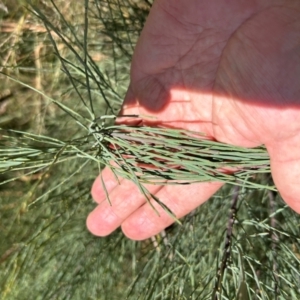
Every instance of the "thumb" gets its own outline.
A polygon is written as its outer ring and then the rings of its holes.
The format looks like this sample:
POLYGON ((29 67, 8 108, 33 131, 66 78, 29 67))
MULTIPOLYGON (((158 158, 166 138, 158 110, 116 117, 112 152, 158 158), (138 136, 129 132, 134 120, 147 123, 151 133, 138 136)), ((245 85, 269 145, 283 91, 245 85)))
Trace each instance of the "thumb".
POLYGON ((294 210, 298 213, 300 213, 300 134, 286 140, 274 143, 271 145, 266 145, 268 151, 270 155, 272 176, 275 184, 279 192, 286 203, 294 210))
POLYGON ((131 83, 128 88, 122 105, 119 114, 122 115, 134 114, 138 113, 138 107, 139 107, 138 103, 137 98, 134 93, 132 87, 131 83))
POLYGON ((138 105, 148 111, 155 113, 161 112, 170 101, 171 97, 169 89, 165 85, 161 79, 154 75, 148 75, 141 78, 137 81, 132 80, 127 91, 125 98, 124 105, 128 105, 130 106, 134 105, 138 105))

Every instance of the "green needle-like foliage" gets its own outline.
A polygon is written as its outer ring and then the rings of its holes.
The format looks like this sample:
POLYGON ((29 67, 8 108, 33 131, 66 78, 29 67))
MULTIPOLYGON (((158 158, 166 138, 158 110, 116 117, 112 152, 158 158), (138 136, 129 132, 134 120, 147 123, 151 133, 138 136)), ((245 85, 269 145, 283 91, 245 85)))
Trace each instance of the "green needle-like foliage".
MULTIPOLYGON (((264 147, 246 149, 216 142, 199 133, 161 127, 113 125, 128 85, 131 55, 152 3, 146 0, 49 1, 3 2, 1 41, 1 88, 6 92, 0 95, 0 299, 202 299, 300 299, 300 237, 299 216, 284 205, 271 180, 269 157, 264 147), (133 180, 147 200, 153 199, 163 206, 160 200, 146 190, 145 184, 189 184, 206 181, 221 181, 227 184, 209 201, 152 239, 141 242, 130 241, 119 231, 106 238, 92 237, 85 228, 85 217, 94 207, 89 192, 93 180, 104 166, 110 167, 117 177, 133 180)), ((149 116, 125 116, 140 121, 149 116)))

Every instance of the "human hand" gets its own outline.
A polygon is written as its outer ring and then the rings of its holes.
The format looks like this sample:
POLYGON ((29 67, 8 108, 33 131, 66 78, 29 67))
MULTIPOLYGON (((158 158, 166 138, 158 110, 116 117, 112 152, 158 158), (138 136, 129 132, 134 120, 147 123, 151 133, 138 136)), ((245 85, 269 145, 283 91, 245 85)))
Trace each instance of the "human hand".
MULTIPOLYGON (((197 0, 185 1, 157 0, 153 6, 134 53, 131 71, 131 81, 121 114, 141 114, 155 116, 161 125, 203 132, 218 141, 244 147, 252 147, 264 144, 269 152, 273 179, 282 197, 291 208, 300 213, 300 99, 300 2, 291 0, 265 0, 234 1, 217 0, 211 1, 197 0)), ((118 184, 108 167, 102 173, 112 203, 110 207, 103 190, 100 176, 96 179, 92 188, 92 196, 99 205, 88 215, 87 226, 94 235, 105 236, 121 226, 125 235, 132 239, 139 240, 145 239, 158 233, 174 221, 161 207, 154 203, 161 216, 156 214, 132 181, 123 180, 118 184)), ((223 185, 219 181, 181 186, 161 186, 151 185, 145 186, 171 209, 179 219, 211 197, 223 185)))

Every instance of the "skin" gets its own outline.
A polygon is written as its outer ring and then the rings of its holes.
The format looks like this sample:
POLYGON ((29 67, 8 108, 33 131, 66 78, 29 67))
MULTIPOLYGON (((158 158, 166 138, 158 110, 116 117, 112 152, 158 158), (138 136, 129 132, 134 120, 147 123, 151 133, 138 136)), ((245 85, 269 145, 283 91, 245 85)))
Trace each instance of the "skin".
MULTIPOLYGON (((170 127, 201 131, 218 141, 245 147, 253 147, 264 144, 269 152, 273 179, 283 199, 293 210, 300 213, 300 59, 300 0, 229 0, 188 0, 156 0, 153 6, 135 50, 131 71, 131 82, 124 103, 122 114, 140 114, 156 116, 157 123, 170 127)), ((91 193, 98 205, 87 218, 87 228, 96 236, 107 236, 120 226, 127 237, 136 240, 143 240, 158 233, 174 221, 158 206, 159 216, 150 207, 132 182, 123 179, 119 185, 108 168, 101 172, 109 193, 112 206, 107 202, 100 177, 96 178, 91 193)), ((223 185, 217 181, 186 186, 146 186, 180 218, 184 216, 210 198, 223 185)))

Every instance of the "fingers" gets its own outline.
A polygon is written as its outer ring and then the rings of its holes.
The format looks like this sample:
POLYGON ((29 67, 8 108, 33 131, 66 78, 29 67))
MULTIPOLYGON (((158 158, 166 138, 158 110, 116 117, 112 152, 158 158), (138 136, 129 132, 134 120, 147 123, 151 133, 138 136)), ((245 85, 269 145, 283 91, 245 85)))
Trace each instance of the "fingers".
MULTIPOLYGON (((144 204, 146 200, 144 196, 133 182, 124 179, 119 183, 110 169, 106 168, 102 173, 102 178, 105 183, 110 202, 106 199, 106 193, 102 185, 101 174, 94 182, 92 189, 92 195, 95 201, 100 204, 89 214, 87 220, 87 227, 94 235, 101 236, 105 236, 110 234, 122 224, 126 218, 144 204)), ((148 185, 147 188, 151 193, 156 193, 162 187, 157 185, 148 185)))
MULTIPOLYGON (((203 183, 187 185, 166 185, 156 193, 156 196, 175 214, 177 218, 181 218, 203 203, 211 197, 223 184, 219 182, 211 182, 209 183, 203 183)), ((165 228, 174 223, 174 219, 158 204, 152 199, 152 203, 160 214, 158 215, 150 205, 146 203, 128 217, 122 224, 122 230, 126 236, 134 240, 141 240, 146 239, 160 232, 165 228)))
POLYGON ((106 188, 106 190, 108 194, 122 182, 124 180, 121 178, 116 178, 116 177, 111 170, 107 167, 101 173, 95 180, 92 186, 91 193, 92 196, 95 201, 99 204, 106 199, 106 194, 105 190, 106 188), (105 184, 105 188, 105 189, 104 190, 103 184, 105 184))
POLYGON ((300 134, 286 141, 282 141, 278 143, 271 145, 267 146, 268 151, 270 155, 271 160, 271 164, 272 176, 276 186, 279 192, 287 204, 294 210, 298 213, 300 213, 300 146, 300 134))
MULTIPOLYGON (((146 202, 145 196, 142 194, 134 183, 128 180, 117 181, 110 169, 106 168, 102 173, 102 178, 106 185, 107 192, 112 205, 110 205, 106 198, 106 194, 102 186, 102 181, 100 175, 95 181, 92 188, 92 195, 94 199, 99 205, 90 214, 87 219, 87 227, 94 235, 101 236, 106 236, 122 225, 122 229, 126 236, 135 240, 142 240, 150 237, 158 233, 174 222, 174 219, 158 204, 153 200, 150 200, 158 212, 159 216, 150 204, 146 202)), ((184 216, 204 202, 223 185, 219 182, 213 182, 211 183, 206 183, 186 185, 168 185, 164 186, 154 185, 146 185, 145 187, 153 194, 154 194, 179 218, 184 216)))

